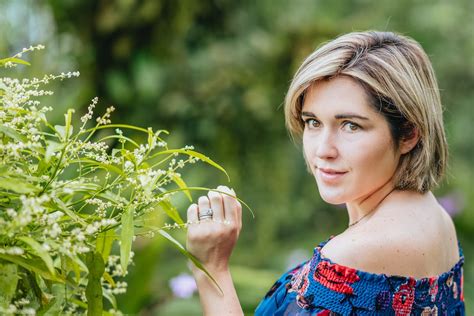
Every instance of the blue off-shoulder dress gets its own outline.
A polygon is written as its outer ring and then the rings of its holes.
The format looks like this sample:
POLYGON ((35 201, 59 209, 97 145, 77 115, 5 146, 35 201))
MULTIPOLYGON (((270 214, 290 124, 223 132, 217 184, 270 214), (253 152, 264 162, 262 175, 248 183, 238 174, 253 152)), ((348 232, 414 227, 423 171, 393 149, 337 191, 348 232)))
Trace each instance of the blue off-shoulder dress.
POLYGON ((328 240, 321 242, 314 250, 314 254, 311 259, 300 264, 280 277, 265 296, 256 309, 255 315, 317 315, 321 316, 344 315, 465 315, 465 310, 463 290, 463 268, 464 258, 462 249, 458 241, 460 259, 450 270, 438 276, 419 279, 403 276, 392 276, 370 273, 333 263, 329 258, 321 257, 320 249, 335 236, 331 236, 328 240))

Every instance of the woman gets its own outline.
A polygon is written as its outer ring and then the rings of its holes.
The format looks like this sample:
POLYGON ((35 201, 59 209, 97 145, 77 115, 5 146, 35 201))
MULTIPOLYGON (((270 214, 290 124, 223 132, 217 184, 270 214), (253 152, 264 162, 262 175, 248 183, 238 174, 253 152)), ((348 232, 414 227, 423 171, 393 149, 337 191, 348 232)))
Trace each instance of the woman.
MULTIPOLYGON (((288 130, 295 137, 302 137, 303 150, 308 169, 314 175, 321 198, 331 204, 346 204, 349 217, 348 228, 337 236, 332 236, 315 248, 313 257, 287 272, 274 284, 256 309, 258 315, 464 315, 462 253, 451 218, 437 202, 431 191, 439 182, 446 167, 447 149, 442 118, 442 110, 436 79, 428 58, 418 43, 410 38, 387 32, 363 32, 343 35, 317 49, 303 63, 293 79, 285 100, 285 113, 288 130)), ((208 315, 243 314, 227 267, 228 260, 241 228, 241 205, 230 196, 236 193, 225 187, 217 187, 230 195, 212 192, 198 199, 198 205, 191 205, 188 210, 188 220, 200 223, 189 227, 187 245, 189 250, 202 261, 223 289, 223 296, 199 269, 194 271, 204 312, 208 315)))

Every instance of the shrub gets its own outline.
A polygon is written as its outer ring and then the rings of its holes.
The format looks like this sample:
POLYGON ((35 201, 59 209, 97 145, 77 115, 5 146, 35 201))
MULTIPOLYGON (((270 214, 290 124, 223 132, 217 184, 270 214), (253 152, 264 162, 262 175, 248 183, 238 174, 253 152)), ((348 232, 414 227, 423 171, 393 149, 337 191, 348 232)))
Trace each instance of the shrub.
MULTIPOLYGON (((136 235, 153 235, 157 232, 174 244, 184 254, 202 268, 198 262, 162 228, 187 227, 169 198, 176 193, 183 193, 191 200, 190 190, 208 190, 204 188, 187 187, 179 172, 184 166, 201 160, 224 172, 223 168, 191 147, 171 149, 163 138, 168 132, 141 128, 136 126, 111 123, 110 116, 114 109, 110 106, 104 114, 93 120, 93 111, 99 99, 94 98, 88 108, 88 112, 75 122, 72 109, 67 111, 63 125, 51 126, 46 117, 53 108, 41 106, 40 97, 54 93, 42 88, 52 80, 59 80, 79 76, 78 71, 30 79, 0 78, 0 313, 5 314, 69 314, 86 311, 90 316, 103 313, 103 298, 107 299, 111 308, 106 314, 118 313, 115 295, 126 291, 126 283, 122 280, 133 257, 132 242, 136 235), (174 221, 173 225, 159 226, 152 220, 164 212, 174 221), (140 143, 125 134, 129 130, 145 133, 146 143, 140 143)), ((0 60, 0 67, 14 67, 18 64, 29 64, 22 59, 22 54, 44 47, 40 45, 25 49, 12 57, 0 60)))

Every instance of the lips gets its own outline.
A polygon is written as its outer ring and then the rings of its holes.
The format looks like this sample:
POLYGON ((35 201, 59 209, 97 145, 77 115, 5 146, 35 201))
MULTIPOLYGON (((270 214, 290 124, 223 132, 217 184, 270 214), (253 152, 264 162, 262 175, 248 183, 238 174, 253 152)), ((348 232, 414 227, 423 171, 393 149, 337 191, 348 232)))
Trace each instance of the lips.
POLYGON ((322 172, 329 174, 342 174, 347 172, 345 171, 343 171, 330 168, 319 168, 321 167, 317 168, 322 172))
POLYGON ((332 182, 337 181, 344 176, 347 172, 348 171, 337 170, 339 169, 323 168, 317 168, 317 172, 319 176, 323 181, 328 182, 332 182))

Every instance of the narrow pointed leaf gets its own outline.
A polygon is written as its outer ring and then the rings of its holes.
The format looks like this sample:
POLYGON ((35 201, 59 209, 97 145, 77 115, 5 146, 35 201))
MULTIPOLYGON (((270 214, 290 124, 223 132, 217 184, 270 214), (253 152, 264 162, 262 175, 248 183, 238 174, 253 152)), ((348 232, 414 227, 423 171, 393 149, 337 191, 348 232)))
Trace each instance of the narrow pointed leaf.
POLYGON ((0 189, 11 191, 22 194, 26 194, 36 192, 40 190, 39 188, 28 182, 22 181, 22 179, 16 178, 1 177, 0 180, 0 189))
POLYGON ((6 254, 0 254, 0 259, 2 259, 16 264, 32 272, 37 274, 46 279, 57 282, 64 283, 64 279, 60 276, 56 276, 52 275, 44 265, 43 261, 31 258, 25 259, 19 256, 12 255, 6 254))
POLYGON ((115 281, 113 279, 109 273, 105 271, 103 275, 104 280, 105 280, 112 286, 110 287, 115 287, 116 285, 115 281))
POLYGON ((121 221, 122 227, 120 239, 121 242, 120 247, 120 258, 121 264, 123 271, 126 271, 128 266, 132 244, 133 237, 134 233, 133 210, 129 205, 123 213, 121 221))
POLYGON ((94 165, 98 167, 102 168, 106 170, 111 171, 120 175, 125 176, 125 175, 121 169, 115 166, 108 164, 101 163, 97 161, 90 159, 84 158, 79 159, 71 160, 70 163, 76 163, 83 164, 81 163, 87 164, 94 165))
POLYGON ((0 125, 0 133, 2 133, 7 136, 19 142, 27 142, 27 137, 19 133, 15 130, 9 127, 2 125, 0 125))
POLYGON ((217 282, 212 276, 204 267, 195 256, 190 253, 179 242, 166 232, 160 229, 158 232, 169 241, 184 255, 189 259, 201 270, 209 277, 218 288, 223 295, 223 292, 221 288, 217 282))
POLYGON ((5 64, 6 62, 10 62, 18 64, 20 64, 29 66, 32 65, 28 62, 18 58, 13 57, 9 57, 1 60, 0 61, 1 64, 5 64))
POLYGON ((187 190, 187 186, 184 180, 179 176, 173 175, 172 179, 179 187, 183 189, 183 193, 187 196, 190 202, 192 202, 192 197, 189 190, 187 190))
POLYGON ((47 145, 44 159, 46 163, 49 162, 53 154, 57 153, 56 152, 60 151, 64 148, 65 144, 64 143, 60 143, 49 140, 46 141, 47 145))
POLYGON ((76 222, 81 224, 83 226, 87 226, 87 223, 81 218, 72 210, 61 200, 55 197, 53 197, 53 200, 56 205, 59 209, 70 217, 76 222))
POLYGON ((55 271, 53 261, 50 255, 49 254, 38 242, 31 238, 26 236, 22 236, 17 238, 22 241, 32 248, 33 252, 42 259, 49 271, 54 277, 56 275, 55 271))
POLYGON ((113 243, 113 242, 116 238, 115 235, 115 231, 112 229, 110 229, 101 233, 100 233, 97 239, 96 246, 96 251, 100 253, 101 253, 104 262, 107 262, 113 243))
POLYGON ((193 157, 198 158, 223 172, 227 177, 230 182, 230 178, 224 168, 212 160, 208 157, 198 152, 190 150, 182 149, 170 149, 172 150, 167 150, 161 151, 153 155, 152 157, 159 155, 165 155, 175 153, 185 154, 193 157))
POLYGON ((7 264, 0 264, 0 307, 7 308, 15 294, 18 281, 20 279, 17 273, 17 265, 15 264, 5 263, 7 264))
POLYGON ((179 224, 184 224, 184 222, 176 208, 175 208, 169 200, 164 200, 160 202, 159 205, 168 216, 174 221, 179 224))

